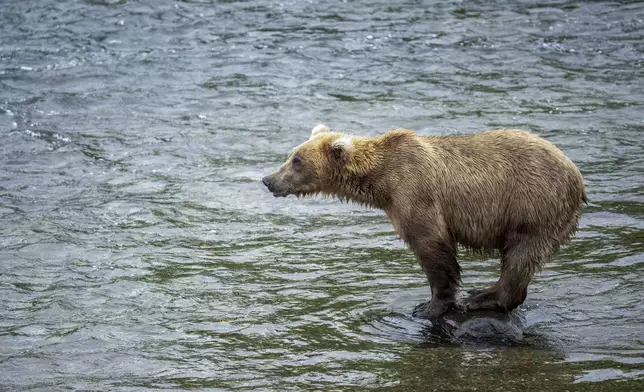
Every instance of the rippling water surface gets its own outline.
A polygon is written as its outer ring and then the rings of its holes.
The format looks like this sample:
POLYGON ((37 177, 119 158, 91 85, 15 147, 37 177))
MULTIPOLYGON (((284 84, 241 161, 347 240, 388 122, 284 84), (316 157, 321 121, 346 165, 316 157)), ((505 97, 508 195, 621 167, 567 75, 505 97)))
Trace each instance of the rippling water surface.
MULTIPOLYGON (((546 390, 643 390, 644 384, 644 2, 508 1, 478 2, 444 1, 248 1, 26 0, 0 2, 0 390, 278 390, 546 390), (408 127, 426 135, 447 135, 503 127, 523 127, 551 140, 576 162, 585 176, 590 202, 584 213, 579 234, 534 281, 521 311, 525 337, 519 345, 449 343, 435 339, 426 323, 411 317, 413 308, 430 294, 424 276, 381 212, 325 199, 274 199, 259 182, 319 122, 360 135, 375 135, 394 127, 408 127)), ((461 258, 466 286, 478 286, 496 281, 498 261, 465 253, 461 258)))

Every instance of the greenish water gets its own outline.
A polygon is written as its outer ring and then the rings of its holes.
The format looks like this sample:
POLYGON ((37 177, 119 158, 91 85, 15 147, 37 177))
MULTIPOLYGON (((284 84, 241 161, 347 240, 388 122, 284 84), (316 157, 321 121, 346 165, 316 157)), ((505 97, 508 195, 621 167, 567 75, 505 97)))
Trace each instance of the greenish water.
MULTIPOLYGON (((279 391, 425 390, 634 391, 644 390, 644 207, 644 2, 589 2, 329 1, 183 1, 0 1, 0 391, 274 390, 279 391), (535 280, 519 313, 525 337, 519 344, 449 342, 436 335, 428 322, 410 317, 415 305, 430 296, 424 276, 382 212, 326 199, 274 199, 258 180, 279 165, 291 148, 307 138, 311 128, 319 123, 360 135, 373 136, 394 127, 408 127, 426 135, 444 135, 504 127, 527 128, 555 143, 577 164, 585 177, 590 203, 585 210, 578 235, 535 280)), ((461 254, 466 288, 496 281, 498 260, 461 254)))

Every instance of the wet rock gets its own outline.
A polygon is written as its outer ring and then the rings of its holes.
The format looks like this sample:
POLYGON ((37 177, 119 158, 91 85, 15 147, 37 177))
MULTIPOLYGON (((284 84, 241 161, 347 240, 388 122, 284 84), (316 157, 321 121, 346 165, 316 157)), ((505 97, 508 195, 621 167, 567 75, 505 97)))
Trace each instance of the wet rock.
POLYGON ((452 309, 436 319, 427 319, 422 310, 426 304, 416 305, 413 315, 414 318, 428 320, 428 328, 423 332, 428 340, 459 343, 517 344, 522 341, 524 324, 519 309, 509 313, 498 312, 487 310, 465 311, 461 309, 452 309))

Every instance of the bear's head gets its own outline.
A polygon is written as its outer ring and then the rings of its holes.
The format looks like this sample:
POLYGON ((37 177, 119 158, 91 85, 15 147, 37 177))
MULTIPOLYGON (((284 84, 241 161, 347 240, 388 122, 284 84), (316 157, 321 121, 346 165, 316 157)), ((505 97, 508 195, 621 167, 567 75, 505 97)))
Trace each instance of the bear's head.
POLYGON ((348 163, 353 143, 353 137, 342 133, 332 132, 324 125, 319 125, 312 129, 310 139, 296 147, 290 154, 287 160, 278 170, 263 178, 262 181, 275 197, 284 197, 290 195, 303 196, 320 193, 333 195, 338 193, 336 188, 348 163))

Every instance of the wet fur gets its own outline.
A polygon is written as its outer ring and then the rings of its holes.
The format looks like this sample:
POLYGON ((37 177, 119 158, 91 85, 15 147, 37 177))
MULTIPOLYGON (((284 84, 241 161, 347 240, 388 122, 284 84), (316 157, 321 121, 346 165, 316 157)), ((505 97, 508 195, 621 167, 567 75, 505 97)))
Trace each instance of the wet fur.
POLYGON ((427 316, 436 317, 455 305, 455 294, 461 283, 461 270, 456 258, 458 245, 472 251, 486 254, 498 252, 501 256, 501 277, 495 285, 472 295, 463 305, 467 309, 492 309, 509 311, 524 302, 530 280, 549 260, 559 247, 574 235, 586 196, 582 176, 574 164, 553 144, 528 132, 517 130, 497 130, 463 136, 425 137, 408 130, 396 130, 375 138, 355 137, 318 128, 308 141, 297 147, 288 158, 301 157, 307 173, 302 175, 303 167, 294 172, 288 161, 273 175, 274 187, 299 196, 322 193, 384 210, 392 222, 397 233, 410 246, 424 271, 432 288, 432 298, 426 310, 427 316))

